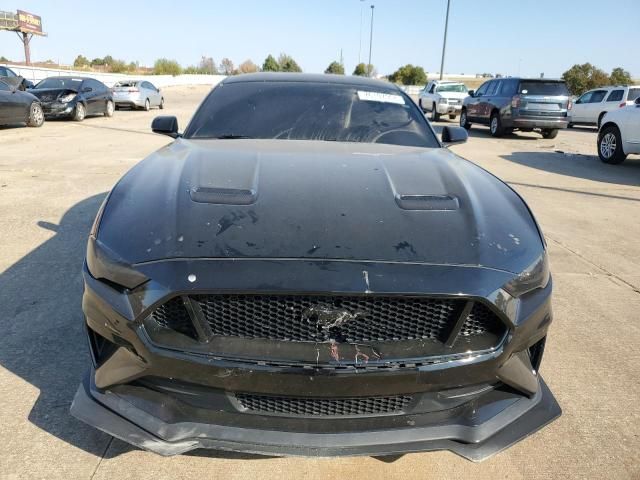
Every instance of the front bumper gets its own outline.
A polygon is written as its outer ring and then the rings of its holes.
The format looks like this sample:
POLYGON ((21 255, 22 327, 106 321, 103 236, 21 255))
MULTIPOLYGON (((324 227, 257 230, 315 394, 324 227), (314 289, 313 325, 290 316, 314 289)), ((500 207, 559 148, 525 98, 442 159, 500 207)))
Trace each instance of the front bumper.
POLYGON ((413 427, 420 419, 412 417, 403 428, 373 429, 352 433, 312 433, 274 430, 270 428, 250 428, 228 425, 218 425, 175 418, 168 420, 162 417, 172 408, 162 403, 163 397, 154 398, 153 393, 140 388, 138 404, 132 402, 131 392, 99 391, 92 380, 94 373, 92 369, 85 377, 76 394, 70 412, 77 418, 115 437, 141 448, 166 456, 184 453, 193 449, 207 448, 256 454, 283 456, 355 456, 362 455, 377 456, 401 454, 420 451, 448 450, 472 461, 481 461, 497 453, 533 433, 559 416, 562 411, 544 382, 541 378, 538 391, 532 398, 521 397, 518 401, 511 401, 505 396, 472 412, 460 413, 430 426, 413 427), (496 408, 502 402, 503 409, 496 413, 496 408))
POLYGON ((459 115, 462 108, 462 104, 444 104, 438 103, 436 106, 436 111, 440 114, 459 115))
POLYGON ((46 118, 67 117, 71 116, 75 107, 75 103, 67 103, 51 102, 49 103, 42 103, 43 112, 46 118))
MULTIPOLYGON (((169 455, 203 447, 274 455, 332 456, 337 455, 389 455, 415 451, 447 449, 473 460, 480 460, 503 449, 545 425, 561 413, 558 406, 537 372, 541 351, 551 319, 551 284, 516 301, 503 295, 499 287, 511 276, 503 272, 484 268, 423 265, 384 265, 362 262, 180 260, 169 262, 153 262, 136 268, 152 280, 131 291, 119 291, 93 278, 85 267, 83 307, 92 344, 93 366, 74 398, 72 414, 95 427, 142 448, 169 455), (296 292, 323 292, 331 284, 335 292, 361 292, 363 268, 375 282, 376 292, 455 294, 488 302, 503 313, 509 331, 493 349, 439 361, 388 357, 365 364, 348 364, 353 352, 332 362, 328 343, 318 343, 312 361, 288 362, 274 358, 275 352, 289 359, 293 349, 270 351, 271 359, 225 356, 179 348, 154 344, 143 321, 156 307, 174 294, 246 290, 248 278, 252 285, 269 285, 272 293, 284 290, 296 278, 296 292), (272 414, 238 408, 238 394, 314 399, 367 398, 400 395, 412 397, 411 403, 392 413, 320 417, 272 414), (96 335, 104 339, 107 349, 96 348, 96 335), (197 286, 187 281, 189 273, 198 277, 197 286)), ((365 347, 340 343, 340 351, 368 352, 365 347)))

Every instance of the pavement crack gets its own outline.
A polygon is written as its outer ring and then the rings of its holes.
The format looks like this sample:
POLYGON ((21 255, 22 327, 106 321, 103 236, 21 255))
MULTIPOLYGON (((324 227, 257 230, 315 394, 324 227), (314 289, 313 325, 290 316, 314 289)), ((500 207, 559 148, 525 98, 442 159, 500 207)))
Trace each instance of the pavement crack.
POLYGON ((552 237, 545 233, 545 237, 553 242, 560 247, 571 253, 590 265, 600 270, 606 276, 611 279, 615 279, 622 284, 628 287, 636 293, 640 295, 640 288, 631 283, 623 278, 621 276, 594 262, 580 253, 563 243, 563 242, 552 237))
POLYGON ((104 459, 106 454, 110 447, 115 437, 111 436, 100 457, 100 459, 97 464, 89 479, 89 480, 93 480, 93 479, 97 472, 101 464, 104 459))

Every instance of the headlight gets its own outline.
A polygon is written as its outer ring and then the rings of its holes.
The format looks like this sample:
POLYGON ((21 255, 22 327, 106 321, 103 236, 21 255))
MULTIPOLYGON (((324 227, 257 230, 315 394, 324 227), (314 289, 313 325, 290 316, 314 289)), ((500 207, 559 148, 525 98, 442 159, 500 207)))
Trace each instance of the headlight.
POLYGON ((87 267, 90 273, 94 278, 107 281, 117 285, 128 289, 132 289, 140 285, 148 280, 146 276, 134 269, 123 259, 105 245, 92 236, 90 236, 87 248, 86 259, 87 267))
POLYGON ((545 252, 540 257, 515 278, 505 285, 504 289, 514 297, 518 297, 536 289, 546 287, 550 278, 550 274, 548 260, 545 252))
POLYGON ((445 98, 440 98, 438 101, 438 103, 445 104, 449 103, 447 102, 449 101, 445 98))
POLYGON ((71 101, 75 98, 77 94, 75 93, 70 93, 63 96, 59 97, 59 101, 62 103, 67 103, 71 101))

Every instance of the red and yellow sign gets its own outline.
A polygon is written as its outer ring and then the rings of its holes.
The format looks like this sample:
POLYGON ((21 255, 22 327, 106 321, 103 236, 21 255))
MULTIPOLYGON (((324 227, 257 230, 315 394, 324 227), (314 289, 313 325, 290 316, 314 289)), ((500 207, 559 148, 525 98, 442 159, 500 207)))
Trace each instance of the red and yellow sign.
POLYGON ((41 17, 24 11, 18 10, 17 13, 18 26, 21 31, 24 31, 36 33, 42 33, 42 26, 41 17))

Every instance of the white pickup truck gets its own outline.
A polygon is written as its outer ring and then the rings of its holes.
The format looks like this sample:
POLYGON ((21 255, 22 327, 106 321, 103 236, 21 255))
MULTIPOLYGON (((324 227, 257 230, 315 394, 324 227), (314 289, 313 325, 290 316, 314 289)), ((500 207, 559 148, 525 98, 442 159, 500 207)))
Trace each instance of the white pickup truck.
POLYGON ((464 97, 468 97, 468 89, 463 83, 450 81, 443 81, 431 80, 419 94, 419 105, 423 112, 430 112, 430 119, 433 121, 438 121, 441 115, 448 114, 450 119, 454 119, 460 114, 464 97))

